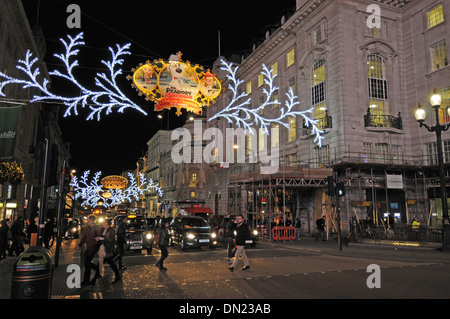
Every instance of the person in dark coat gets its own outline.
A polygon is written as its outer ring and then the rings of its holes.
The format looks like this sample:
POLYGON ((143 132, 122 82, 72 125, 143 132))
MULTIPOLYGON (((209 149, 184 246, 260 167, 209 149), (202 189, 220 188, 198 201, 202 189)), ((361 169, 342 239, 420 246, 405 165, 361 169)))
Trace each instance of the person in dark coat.
POLYGON ((165 268, 163 264, 165 259, 168 257, 168 250, 170 234, 169 235, 168 228, 169 224, 165 221, 161 221, 161 228, 158 230, 160 233, 159 243, 158 244, 161 251, 161 256, 159 260, 157 261, 155 265, 161 270, 167 270, 167 268, 165 268))
POLYGON ((121 277, 117 266, 114 261, 114 256, 116 245, 115 230, 111 227, 111 220, 105 220, 103 223, 103 230, 100 237, 98 237, 98 241, 102 241, 105 249, 105 254, 103 261, 109 264, 115 275, 115 280, 112 282, 115 283, 121 280, 121 277))
POLYGON ((127 268, 122 264, 122 259, 125 253, 126 241, 126 227, 127 217, 123 217, 125 218, 120 219, 118 223, 117 232, 117 241, 118 255, 116 258, 118 262, 118 265, 119 269, 125 270, 127 268))
POLYGON ((228 262, 230 265, 233 261, 233 259, 235 252, 235 246, 234 239, 235 235, 234 232, 236 229, 236 225, 234 222, 234 218, 231 218, 228 214, 228 222, 226 223, 225 232, 225 241, 227 245, 227 252, 228 262))
POLYGON ((14 251, 17 257, 24 251, 23 240, 25 235, 24 230, 24 228, 22 216, 19 216, 14 223, 11 228, 12 241, 12 245, 11 250, 14 251))
POLYGON ((249 263, 245 250, 245 244, 246 240, 250 238, 250 230, 248 224, 245 223, 242 215, 237 215, 235 220, 236 226, 236 235, 234 240, 237 247, 234 258, 234 262, 232 264, 229 268, 230 271, 234 271, 234 269, 237 265, 240 256, 242 256, 244 263, 244 268, 241 270, 246 270, 250 268, 249 263))
POLYGON ((2 258, 6 258, 6 251, 8 247, 8 235, 9 227, 6 219, 3 219, 0 224, 0 259, 2 258))
POLYGON ((100 230, 98 228, 95 224, 96 216, 92 215, 88 217, 88 223, 84 230, 80 241, 76 248, 78 251, 84 243, 86 248, 84 255, 84 268, 85 266, 84 275, 84 279, 81 284, 86 285, 90 284, 91 285, 95 284, 95 280, 99 277, 99 268, 96 264, 92 263, 92 259, 93 259, 98 250, 98 235, 100 230), (92 282, 90 279, 91 269, 95 269, 96 273, 92 282))

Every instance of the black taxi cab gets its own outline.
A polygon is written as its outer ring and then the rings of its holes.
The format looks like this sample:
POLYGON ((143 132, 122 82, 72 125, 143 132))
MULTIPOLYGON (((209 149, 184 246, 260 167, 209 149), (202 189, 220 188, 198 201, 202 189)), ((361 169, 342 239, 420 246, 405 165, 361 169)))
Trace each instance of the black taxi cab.
POLYGON ((126 251, 141 251, 145 249, 149 255, 152 251, 154 237, 153 233, 148 228, 146 219, 141 215, 131 214, 126 216, 116 216, 115 221, 115 226, 118 227, 119 223, 126 217, 125 225, 126 231, 126 251))

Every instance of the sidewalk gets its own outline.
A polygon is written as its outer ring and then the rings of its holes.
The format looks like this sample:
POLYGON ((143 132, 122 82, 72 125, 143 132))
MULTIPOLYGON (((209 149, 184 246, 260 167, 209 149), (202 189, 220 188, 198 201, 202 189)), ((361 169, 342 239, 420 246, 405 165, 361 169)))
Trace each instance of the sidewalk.
MULTIPOLYGON (((67 241, 69 240, 63 240, 59 253, 59 260, 58 267, 55 267, 55 244, 50 250, 52 254, 53 275, 52 278, 52 299, 80 299, 80 289, 74 288, 70 290, 67 286, 66 281, 70 273, 66 272, 68 264, 80 264, 80 253, 75 251, 75 246, 78 240, 67 241)), ((10 299, 12 279, 12 275, 14 264, 18 257, 6 257, 6 259, 0 259, 0 299, 10 299)), ((25 252, 29 247, 25 245, 25 252)))

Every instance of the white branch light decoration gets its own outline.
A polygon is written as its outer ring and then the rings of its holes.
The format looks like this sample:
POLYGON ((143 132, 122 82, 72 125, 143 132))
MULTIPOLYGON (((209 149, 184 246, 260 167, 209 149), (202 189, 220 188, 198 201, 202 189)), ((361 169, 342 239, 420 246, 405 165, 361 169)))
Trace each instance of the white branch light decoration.
POLYGON ((8 84, 23 84, 23 89, 30 88, 35 88, 41 91, 42 95, 40 96, 35 95, 30 101, 30 103, 41 101, 53 101, 60 102, 68 107, 63 117, 69 116, 73 113, 78 116, 78 105, 81 104, 82 108, 89 107, 91 112, 86 119, 91 120, 95 118, 99 121, 103 111, 107 115, 111 113, 114 108, 118 107, 118 112, 122 113, 125 109, 130 108, 134 109, 145 115, 148 115, 143 109, 128 98, 118 87, 116 81, 117 76, 122 75, 122 69, 116 68, 124 63, 122 56, 131 54, 128 50, 130 47, 130 43, 123 46, 116 45, 117 49, 108 48, 112 55, 111 61, 100 61, 109 69, 109 74, 101 73, 97 73, 95 80, 95 85, 100 89, 97 91, 93 91, 86 88, 78 82, 73 73, 74 68, 79 67, 78 60, 72 60, 80 51, 76 48, 85 44, 83 40, 83 32, 74 37, 68 36, 68 42, 63 39, 59 39, 64 45, 66 50, 65 54, 55 54, 53 55, 63 62, 66 68, 65 73, 56 70, 48 74, 62 78, 70 82, 80 90, 80 95, 74 97, 60 96, 50 92, 48 86, 49 80, 44 78, 40 83, 38 78, 40 71, 39 67, 35 65, 39 58, 32 58, 32 53, 28 50, 26 54, 25 60, 19 60, 16 67, 28 76, 28 80, 17 79, 0 72, 0 79, 4 77, 5 81, 0 82, 0 96, 5 97, 3 90, 8 84))
POLYGON ((112 195, 106 199, 101 195, 106 191, 99 182, 100 180, 101 172, 95 173, 93 180, 89 182, 88 177, 91 171, 85 171, 82 177, 78 180, 77 176, 74 176, 70 184, 74 189, 75 199, 79 198, 83 199, 82 205, 92 207, 99 206, 103 206, 107 208, 116 206, 127 201, 131 202, 134 199, 138 201, 140 196, 147 192, 157 192, 161 198, 163 192, 159 186, 159 184, 155 184, 151 179, 147 181, 144 175, 139 173, 140 184, 138 185, 136 178, 130 173, 128 173, 129 179, 129 186, 124 189, 106 189, 112 195))
POLYGON ((286 92, 287 99, 285 102, 286 111, 284 107, 280 107, 280 115, 275 118, 266 118, 261 115, 261 110, 268 106, 279 106, 281 103, 273 99, 274 94, 279 88, 274 85, 273 81, 276 77, 264 64, 262 73, 264 77, 264 82, 267 86, 268 90, 264 87, 263 92, 265 96, 265 100, 259 107, 252 109, 247 107, 251 107, 251 98, 244 92, 238 95, 238 88, 244 81, 236 78, 238 67, 233 68, 232 63, 228 63, 221 59, 222 65, 221 69, 228 72, 227 78, 230 82, 229 87, 233 94, 230 103, 223 109, 210 118, 209 121, 220 117, 224 118, 230 123, 236 122, 237 127, 243 127, 246 132, 253 134, 252 125, 258 125, 269 135, 269 129, 272 124, 278 124, 290 129, 289 124, 282 121, 287 117, 294 117, 298 115, 302 116, 305 120, 305 125, 312 128, 311 135, 315 135, 314 142, 321 146, 324 131, 318 128, 317 124, 320 120, 313 120, 306 115, 313 112, 313 108, 303 111, 294 111, 293 108, 299 103, 291 88, 287 94, 286 92))

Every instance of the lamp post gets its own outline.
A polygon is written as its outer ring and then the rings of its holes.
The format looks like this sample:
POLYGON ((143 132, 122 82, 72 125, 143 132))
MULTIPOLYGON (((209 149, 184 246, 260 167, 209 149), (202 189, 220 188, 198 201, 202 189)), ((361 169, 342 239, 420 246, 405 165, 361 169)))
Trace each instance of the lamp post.
MULTIPOLYGON (((441 191, 443 222, 443 251, 450 251, 450 229, 448 213, 447 196, 443 155, 442 142, 442 132, 447 131, 450 127, 450 123, 444 125, 440 123, 440 118, 439 111, 442 99, 435 89, 430 100, 431 105, 435 109, 436 123, 435 125, 431 127, 424 123, 426 112, 419 104, 414 116, 421 126, 418 127, 425 127, 430 132, 436 132, 437 142, 438 159, 441 191)), ((450 114, 450 108, 446 110, 450 114)))

